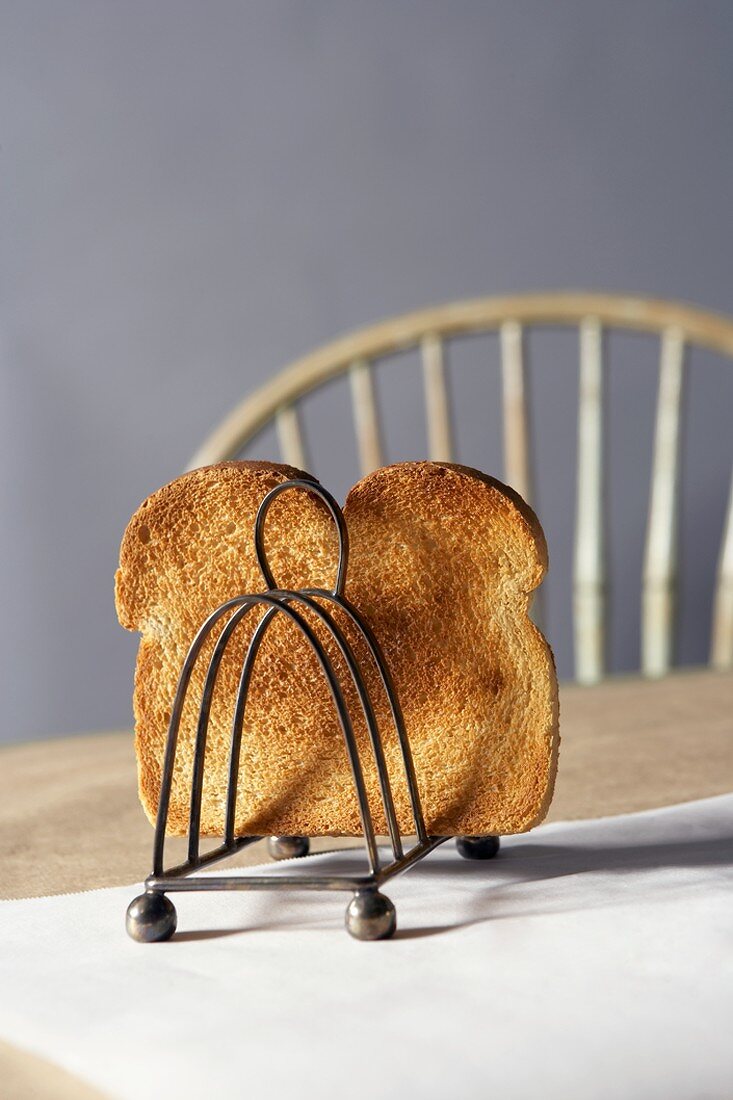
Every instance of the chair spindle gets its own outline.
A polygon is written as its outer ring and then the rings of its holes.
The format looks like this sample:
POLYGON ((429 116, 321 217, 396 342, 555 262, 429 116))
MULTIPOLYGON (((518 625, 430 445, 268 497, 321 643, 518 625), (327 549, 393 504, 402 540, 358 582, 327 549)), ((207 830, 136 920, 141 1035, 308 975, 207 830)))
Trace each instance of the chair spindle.
POLYGON ((577 509, 574 564, 574 628, 576 677, 580 683, 592 683, 601 679, 605 665, 605 615, 606 585, 604 543, 605 488, 603 458, 603 407, 604 387, 603 332, 600 322, 596 318, 590 317, 581 322, 579 329, 580 353, 577 475, 577 509))
POLYGON ((504 448, 504 471, 507 482, 531 505, 533 497, 531 473, 529 418, 526 391, 526 376, 524 358, 524 335, 521 325, 514 321, 508 321, 501 324, 500 332, 502 376, 504 448))
POLYGON ((713 618, 713 629, 710 664, 719 671, 733 668, 733 478, 732 476, 724 530, 717 573, 713 618))
MULTIPOLYGON (((534 497, 530 442, 531 438, 525 360, 524 330, 519 323, 511 320, 502 323, 500 328, 503 410, 504 455, 504 479, 532 506, 534 497)), ((543 631, 545 615, 544 592, 541 587, 532 594, 531 607, 531 619, 543 631)))
POLYGON ((381 431, 371 366, 367 360, 360 359, 353 362, 349 369, 353 415, 359 455, 361 474, 365 476, 383 465, 381 431))
POLYGON ((292 404, 279 407, 276 414, 276 425, 279 444, 282 461, 300 470, 307 471, 308 465, 305 448, 296 406, 292 404))
POLYGON ((434 335, 425 335, 421 342, 428 436, 429 457, 433 461, 452 461, 452 437, 449 401, 445 376, 443 344, 440 338, 434 335))
POLYGON ((675 589, 677 558, 677 518, 679 489, 681 404, 684 378, 685 344, 684 335, 679 328, 667 328, 662 335, 650 502, 645 551, 642 596, 642 672, 649 677, 660 676, 667 672, 672 663, 675 609, 675 589))

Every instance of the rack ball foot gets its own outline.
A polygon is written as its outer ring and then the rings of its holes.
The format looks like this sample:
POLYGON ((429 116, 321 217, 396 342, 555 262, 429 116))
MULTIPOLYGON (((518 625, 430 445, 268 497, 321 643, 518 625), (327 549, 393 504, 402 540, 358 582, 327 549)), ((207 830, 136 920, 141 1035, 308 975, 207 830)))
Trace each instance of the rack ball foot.
POLYGON ((177 928, 177 916, 175 907, 168 897, 158 891, 150 891, 139 896, 130 903, 126 915, 126 928, 130 937, 138 942, 158 942, 170 939, 177 928))
POLYGON ((485 860, 494 858, 500 850, 500 836, 464 836, 457 838, 456 843, 457 850, 462 857, 469 860, 485 860))
POLYGON ((275 860, 280 860, 305 857, 309 852, 309 838, 304 836, 273 836, 268 839, 268 849, 270 857, 275 860))
POLYGON ((347 908, 345 918, 346 929, 355 939, 367 941, 390 938, 396 930, 396 910, 390 899, 375 890, 364 890, 356 893, 347 908))

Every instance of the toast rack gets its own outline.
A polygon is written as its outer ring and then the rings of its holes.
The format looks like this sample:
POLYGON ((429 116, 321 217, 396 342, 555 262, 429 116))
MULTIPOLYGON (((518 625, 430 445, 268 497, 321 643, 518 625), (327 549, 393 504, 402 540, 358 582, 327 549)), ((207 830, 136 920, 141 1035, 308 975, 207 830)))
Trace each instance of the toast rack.
MULTIPOLYGON (((154 839, 152 873, 145 881, 145 892, 133 900, 126 911, 127 933, 138 942, 164 941, 173 936, 177 925, 176 909, 166 894, 179 891, 259 890, 341 890, 353 893, 345 914, 346 930, 359 941, 389 938, 396 929, 396 908, 380 889, 390 879, 408 869, 450 837, 427 835, 411 751, 397 695, 378 641, 364 618, 344 594, 348 555, 348 533, 342 512, 334 497, 316 482, 297 478, 277 485, 263 499, 256 517, 254 539, 257 558, 267 592, 242 595, 224 602, 208 616, 193 640, 181 670, 169 721, 154 839), (198 875, 204 866, 226 858, 264 837, 235 835, 235 819, 240 753, 248 691, 258 651, 267 630, 276 615, 286 616, 300 631, 314 651, 329 688, 341 728, 357 798, 369 872, 359 875, 198 875), (339 552, 334 590, 311 588, 293 590, 278 589, 264 550, 264 524, 269 507, 278 495, 288 490, 303 490, 323 500, 337 528, 339 552), (263 612, 251 637, 241 669, 232 722, 224 831, 220 845, 202 854, 200 828, 205 755, 210 709, 219 666, 236 626, 256 607, 263 612), (205 642, 216 625, 227 616, 207 668, 198 716, 190 794, 187 860, 166 869, 164 851, 180 723, 192 673, 205 642), (365 643, 385 691, 405 773, 416 840, 406 852, 399 830, 383 748, 373 706, 353 650, 325 603, 345 614, 365 643), (327 630, 343 658, 355 688, 373 752, 392 853, 391 861, 383 865, 373 824, 356 737, 342 687, 324 647, 299 609, 307 609, 327 630)), ((497 836, 456 837, 458 851, 465 859, 490 859, 500 850, 497 836)), ((310 842, 306 836, 269 837, 269 853, 275 860, 307 856, 310 842)))

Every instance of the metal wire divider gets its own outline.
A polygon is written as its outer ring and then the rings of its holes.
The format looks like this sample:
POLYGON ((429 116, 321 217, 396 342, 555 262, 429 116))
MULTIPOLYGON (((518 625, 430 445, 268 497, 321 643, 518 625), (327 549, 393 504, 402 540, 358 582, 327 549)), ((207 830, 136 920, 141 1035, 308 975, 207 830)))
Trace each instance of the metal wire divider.
MULTIPOLYGON (((166 893, 181 891, 261 890, 342 890, 354 893, 346 911, 346 928, 357 940, 387 939, 396 929, 395 905, 380 891, 385 882, 408 869, 448 838, 427 835, 413 760, 398 697, 376 635, 344 593, 348 558, 348 532, 342 512, 334 497, 315 481, 295 478, 275 486, 263 499, 256 517, 254 539, 257 558, 268 592, 242 595, 224 602, 208 616, 193 640, 181 670, 169 722, 155 830, 152 874, 145 880, 145 892, 133 900, 127 910, 126 925, 129 935, 140 943, 168 940, 176 930, 178 915, 166 893), (278 614, 288 618, 308 642, 324 675, 339 720, 355 789, 369 872, 361 875, 200 875, 195 872, 264 838, 236 835, 235 822, 241 744, 248 693, 258 652, 270 624, 278 614), (294 591, 277 587, 264 548, 265 519, 272 503, 282 492, 296 489, 315 495, 325 503, 337 528, 339 550, 336 579, 333 590, 311 588, 294 591), (237 627, 254 608, 265 609, 250 639, 241 669, 232 719, 223 839, 218 847, 201 854, 200 827, 207 737, 212 699, 221 660, 237 627), (165 842, 181 720, 191 678, 202 648, 216 625, 227 617, 207 666, 196 728, 189 815, 187 859, 174 867, 165 868, 165 842), (368 650, 386 695, 407 785, 416 841, 408 851, 404 850, 380 733, 370 696, 353 649, 333 615, 321 603, 340 610, 351 623, 368 650), (326 650, 300 609, 305 609, 324 626, 342 657, 358 697, 376 766, 392 854, 390 863, 381 863, 357 742, 343 689, 326 650)), ((500 844, 497 837, 458 837, 458 851, 467 859, 493 858, 500 844)), ((278 859, 308 854, 308 837, 270 837, 270 854, 278 859)))

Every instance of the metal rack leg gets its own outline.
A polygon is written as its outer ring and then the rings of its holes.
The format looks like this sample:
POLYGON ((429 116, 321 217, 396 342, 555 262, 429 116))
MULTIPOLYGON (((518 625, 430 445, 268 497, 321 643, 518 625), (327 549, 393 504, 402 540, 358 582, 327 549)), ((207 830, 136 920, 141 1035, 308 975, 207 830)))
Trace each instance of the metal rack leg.
POLYGON ((130 902, 126 915, 126 929, 130 937, 138 942, 158 942, 170 939, 177 927, 177 915, 175 907, 166 895, 158 891, 147 891, 130 902))
POLYGON ((355 938, 364 941, 390 938, 396 930, 396 910, 391 900, 375 889, 356 891, 346 910, 345 919, 346 930, 355 938))
POLYGON ((276 860, 305 857, 309 852, 310 845, 308 836, 270 836, 268 840, 268 851, 271 858, 276 860))
POLYGON ((500 836, 482 836, 478 837, 464 836, 456 838, 456 846, 459 853, 463 858, 471 860, 485 860, 493 858, 498 854, 500 846, 500 836))

